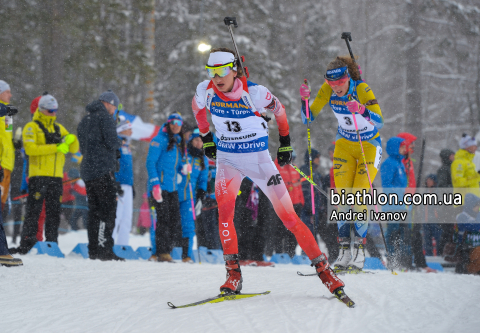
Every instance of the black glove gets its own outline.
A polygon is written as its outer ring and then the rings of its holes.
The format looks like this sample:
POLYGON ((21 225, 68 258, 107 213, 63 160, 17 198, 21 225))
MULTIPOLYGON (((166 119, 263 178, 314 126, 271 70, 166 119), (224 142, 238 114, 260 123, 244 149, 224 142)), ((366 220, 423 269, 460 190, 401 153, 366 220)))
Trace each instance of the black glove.
POLYGON ((206 190, 205 192, 204 190, 199 188, 198 190, 197 188, 196 195, 196 200, 199 201, 197 200, 202 200, 202 203, 205 199, 206 194, 206 190))
POLYGON ((15 106, 11 105, 7 105, 7 116, 13 116, 18 113, 18 109, 15 106))
POLYGON ((114 184, 116 192, 120 197, 123 197, 124 193, 124 192, 122 188, 120 183, 115 181, 114 184))
POLYGON ((216 145, 213 139, 213 135, 210 131, 207 135, 203 136, 201 136, 203 143, 203 147, 205 155, 208 159, 216 160, 216 154, 217 150, 216 145))
POLYGON ((4 172, 3 168, 0 167, 0 182, 2 182, 4 178, 4 172))
POLYGON ((293 148, 291 147, 289 134, 288 136, 280 136, 280 146, 277 153, 277 157, 279 165, 283 167, 284 165, 289 164, 291 163, 292 157, 293 148))
MULTIPOLYGON (((119 172, 120 170, 120 162, 121 154, 120 149, 117 149, 116 152, 116 157, 115 172, 119 172)), ((123 194, 122 195, 123 197, 123 194)))

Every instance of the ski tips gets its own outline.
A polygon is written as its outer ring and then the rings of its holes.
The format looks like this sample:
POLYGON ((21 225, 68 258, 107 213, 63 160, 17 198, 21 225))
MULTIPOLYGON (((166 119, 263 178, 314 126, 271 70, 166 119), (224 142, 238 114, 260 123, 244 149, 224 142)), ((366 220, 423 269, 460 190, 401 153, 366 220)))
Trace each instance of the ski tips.
POLYGON ((393 275, 399 275, 393 270, 391 271, 393 275))

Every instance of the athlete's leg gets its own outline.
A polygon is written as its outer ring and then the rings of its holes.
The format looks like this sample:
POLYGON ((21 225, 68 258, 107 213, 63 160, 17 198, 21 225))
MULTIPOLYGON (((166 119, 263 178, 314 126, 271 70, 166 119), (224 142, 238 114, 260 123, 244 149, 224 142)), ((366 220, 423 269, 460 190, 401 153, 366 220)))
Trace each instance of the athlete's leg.
POLYGON ((263 151, 248 157, 248 162, 244 164, 242 169, 243 173, 258 185, 264 194, 268 197, 272 204, 276 213, 288 230, 294 234, 298 243, 310 259, 315 267, 317 273, 322 282, 332 293, 341 292, 344 284, 335 274, 329 266, 328 260, 319 248, 311 232, 308 228, 300 219, 294 210, 292 202, 285 185, 276 167, 267 151, 263 151))
POLYGON ((243 171, 247 177, 248 177, 259 186, 262 191, 270 200, 276 213, 287 229, 293 233, 298 243, 310 259, 318 258, 322 253, 312 234, 306 225, 300 220, 295 211, 289 194, 279 172, 270 157, 267 151, 257 152, 254 156, 249 157, 249 162, 244 164, 243 171))
MULTIPOLYGON (((362 152, 362 147, 358 146, 358 150, 355 157, 358 159, 355 177, 352 188, 352 192, 363 191, 369 192, 370 188, 370 181, 373 181, 377 173, 381 157, 381 148, 379 144, 376 140, 372 140, 369 142, 362 142, 363 150, 363 155, 362 152), (365 168, 365 161, 366 161, 368 172, 365 168)), ((363 268, 365 260, 365 247, 368 228, 368 221, 355 220, 354 223, 354 242, 352 258, 348 265, 352 268, 359 269, 363 268)), ((360 212, 368 209, 362 202, 357 202, 354 207, 354 210, 360 212)))
MULTIPOLYGON (((215 194, 218 206, 219 220, 219 233, 224 255, 231 255, 238 254, 238 243, 237 236, 233 221, 236 199, 243 177, 241 173, 230 164, 226 158, 219 157, 224 154, 219 154, 217 161, 217 168, 215 184, 215 194)), ((242 154, 228 154, 232 158, 237 157, 234 155, 244 155, 242 154)))
MULTIPOLYGON (((382 148, 376 140, 370 140, 372 141, 362 143, 366 161, 367 161, 368 174, 370 174, 370 182, 364 165, 363 157, 359 159, 353 184, 353 191, 361 191, 365 189, 368 193, 370 190, 370 183, 373 182, 378 171, 379 165, 381 160, 382 148)), ((355 236, 358 237, 365 238, 367 233, 368 225, 368 221, 360 222, 355 222, 355 236)), ((364 205, 356 205, 355 210, 360 212, 368 208, 364 205)))
POLYGON ((244 154, 227 153, 221 151, 217 151, 217 168, 215 184, 215 194, 218 206, 219 218, 219 234, 223 249, 227 279, 224 284, 220 287, 220 292, 231 293, 237 293, 241 291, 243 280, 239 263, 237 236, 233 220, 234 219, 235 203, 243 177, 237 165, 241 165, 244 159, 244 154))
MULTIPOLYGON (((334 176, 336 189, 339 194, 343 193, 347 194, 351 192, 355 176, 357 164, 357 160, 354 156, 354 150, 355 148, 352 143, 344 139, 338 139, 335 144, 334 157, 334 176)), ((336 270, 346 269, 352 257, 351 254, 351 242, 350 233, 351 225, 350 221, 341 220, 337 222, 338 232, 338 237, 339 249, 337 259, 334 266, 336 270)), ((338 206, 338 211, 343 212, 347 212, 350 208, 348 205, 338 206)))
MULTIPOLYGON (((354 151, 355 147, 351 143, 344 139, 338 139, 335 144, 334 157, 334 175, 335 185, 338 193, 341 194, 343 189, 346 195, 351 192, 355 177, 357 165, 357 160, 354 156, 354 151)), ((345 237, 350 238, 350 225, 348 221, 339 221, 338 223, 339 237, 343 238, 345 237)), ((351 208, 347 206, 339 206, 339 211, 347 211, 351 208)))

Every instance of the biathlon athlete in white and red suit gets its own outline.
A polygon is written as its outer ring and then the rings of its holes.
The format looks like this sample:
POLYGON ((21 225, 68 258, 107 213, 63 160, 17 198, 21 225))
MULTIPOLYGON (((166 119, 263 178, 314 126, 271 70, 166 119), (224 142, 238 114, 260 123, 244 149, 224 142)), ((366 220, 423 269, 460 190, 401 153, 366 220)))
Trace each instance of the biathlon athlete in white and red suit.
POLYGON ((227 280, 219 289, 226 293, 239 293, 242 288, 242 277, 238 259, 238 245, 236 232, 233 222, 236 198, 243 178, 248 177, 259 186, 272 203, 275 211, 284 224, 295 236, 298 243, 311 260, 321 280, 332 293, 342 295, 344 284, 330 268, 326 257, 319 248, 311 232, 295 213, 291 199, 277 169, 268 152, 268 128, 267 123, 260 113, 270 109, 274 114, 279 128, 280 146, 277 156, 280 167, 290 163, 292 156, 289 133, 289 127, 284 107, 280 102, 266 87, 249 82, 243 75, 240 64, 231 50, 224 48, 212 49, 206 68, 211 80, 202 81, 197 87, 196 94, 191 103, 202 137, 206 157, 217 161, 215 192, 219 214, 219 231, 226 263, 227 280), (218 140, 217 144, 214 143, 213 136, 209 129, 210 125, 207 119, 207 110, 210 111, 218 140))

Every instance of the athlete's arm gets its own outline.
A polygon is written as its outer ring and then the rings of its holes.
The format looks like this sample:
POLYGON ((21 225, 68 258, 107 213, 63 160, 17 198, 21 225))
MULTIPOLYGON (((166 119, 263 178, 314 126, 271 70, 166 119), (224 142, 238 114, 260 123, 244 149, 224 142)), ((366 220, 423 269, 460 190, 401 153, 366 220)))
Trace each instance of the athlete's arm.
POLYGON ((249 86, 249 93, 255 106, 258 110, 265 109, 269 110, 273 112, 278 125, 279 131, 280 136, 287 136, 289 133, 289 127, 285 109, 277 97, 272 94, 266 87, 259 85, 249 86))
POLYGON ((382 113, 379 105, 372 90, 367 84, 363 82, 357 86, 357 93, 360 103, 366 105, 366 109, 368 110, 370 121, 375 125, 377 129, 381 129, 384 125, 384 121, 382 113))
MULTIPOLYGON (((310 113, 310 122, 314 120, 315 118, 321 111, 329 101, 332 93, 332 88, 325 82, 324 82, 318 92, 314 100, 309 109, 310 113)), ((306 102, 302 101, 302 120, 304 124, 307 124, 306 109, 305 103, 306 102)))
POLYGON ((209 82, 210 81, 206 80, 202 82, 197 86, 195 97, 193 97, 192 104, 192 108, 199 130, 203 135, 209 132, 210 125, 208 121, 207 116, 205 101, 205 95, 209 82))

